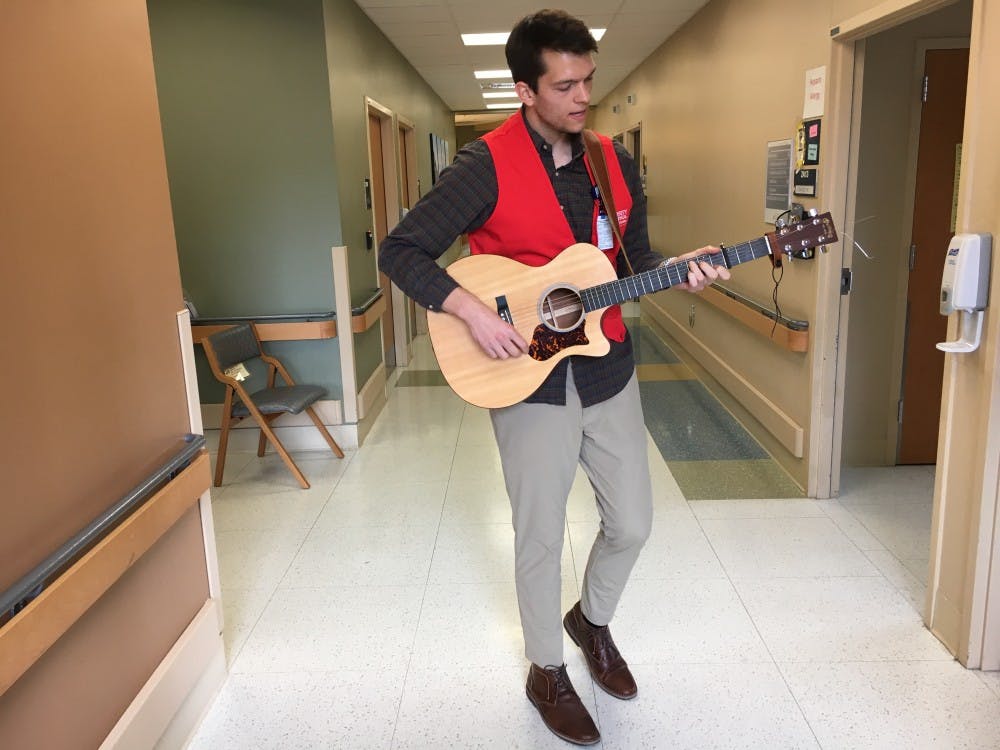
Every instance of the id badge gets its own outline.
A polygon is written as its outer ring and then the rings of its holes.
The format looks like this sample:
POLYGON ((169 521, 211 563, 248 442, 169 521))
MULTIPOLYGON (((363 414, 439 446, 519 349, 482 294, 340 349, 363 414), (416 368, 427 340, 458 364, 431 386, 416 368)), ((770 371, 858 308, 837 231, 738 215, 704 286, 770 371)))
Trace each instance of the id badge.
POLYGON ((600 250, 604 251, 613 249, 614 243, 614 239, 608 215, 602 212, 598 215, 596 224, 597 234, 597 245, 600 250))

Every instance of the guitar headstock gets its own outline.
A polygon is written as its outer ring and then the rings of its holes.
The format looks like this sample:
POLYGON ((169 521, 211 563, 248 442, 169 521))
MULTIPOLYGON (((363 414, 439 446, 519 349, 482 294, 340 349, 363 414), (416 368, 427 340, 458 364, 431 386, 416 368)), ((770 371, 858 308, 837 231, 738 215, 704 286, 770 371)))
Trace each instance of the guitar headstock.
POLYGON ((837 241, 838 237, 830 212, 820 214, 808 215, 800 220, 776 227, 775 231, 766 235, 772 250, 772 263, 779 267, 782 254, 790 260, 794 257, 803 257, 803 252, 819 248, 837 241))

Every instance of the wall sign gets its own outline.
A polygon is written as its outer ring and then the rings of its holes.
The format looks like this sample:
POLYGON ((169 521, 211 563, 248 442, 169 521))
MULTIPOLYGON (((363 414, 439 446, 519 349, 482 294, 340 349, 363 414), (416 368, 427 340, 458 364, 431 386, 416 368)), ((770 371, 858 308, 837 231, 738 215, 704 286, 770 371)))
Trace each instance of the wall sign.
POLYGON ((800 169, 795 171, 793 179, 793 193, 797 196, 806 196, 815 197, 817 193, 817 169, 813 168, 809 169, 800 169))

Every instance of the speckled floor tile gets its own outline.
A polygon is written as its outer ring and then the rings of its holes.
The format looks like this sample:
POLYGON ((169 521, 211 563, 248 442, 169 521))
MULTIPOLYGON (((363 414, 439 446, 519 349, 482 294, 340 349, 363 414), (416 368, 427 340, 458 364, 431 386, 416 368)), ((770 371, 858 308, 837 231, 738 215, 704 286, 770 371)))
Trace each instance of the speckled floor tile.
POLYGON ((920 466, 862 467, 843 467, 841 475, 839 500, 845 505, 887 502, 927 502, 933 500, 935 465, 920 466))
POLYGON ((778 662, 829 662, 895 660, 952 660, 952 656, 924 626, 920 617, 907 600, 884 577, 872 578, 784 578, 769 580, 735 580, 734 585, 771 653, 778 662))
POLYGON ((279 585, 289 588, 305 588, 331 586, 417 585, 425 582, 435 547, 436 525, 409 526, 347 526, 314 530, 304 542, 279 585))
POLYGON ((463 478, 453 479, 449 483, 440 522, 447 525, 466 524, 511 524, 511 508, 504 484, 492 478, 484 479, 463 478))
POLYGON ((420 604, 424 594, 424 586, 351 586, 313 589, 280 589, 276 591, 255 625, 231 668, 233 673, 322 672, 357 669, 379 670, 403 666, 409 661, 417 627, 420 604))
POLYGON ((632 750, 646 748, 686 750, 737 748, 766 750, 820 748, 775 664, 672 664, 655 666, 637 665, 632 668, 640 691, 634 701, 622 702, 598 691, 596 695, 598 716, 605 750, 632 750))
POLYGON ((247 750, 251 748, 280 748, 284 750, 320 750, 332 748, 349 748, 361 750, 389 749, 402 689, 403 669, 382 669, 381 679, 373 680, 369 672, 341 670, 329 673, 296 673, 261 676, 241 674, 230 676, 190 745, 190 750, 247 750))
POLYGON ((308 534, 308 528, 285 527, 280 529, 215 531, 221 583, 223 588, 259 588, 273 590, 278 585, 308 534))
POLYGON ((260 530, 278 529, 287 527, 308 529, 313 525, 327 502, 327 496, 323 494, 288 492, 273 494, 257 494, 244 492, 244 486, 238 486, 212 502, 214 525, 217 531, 260 530))
POLYGON ((827 518, 751 518, 747 519, 702 519, 700 523, 727 572, 733 579, 791 577, 811 578, 841 576, 855 577, 880 575, 875 567, 853 543, 827 518))
POLYGON ((269 589, 230 589, 223 590, 222 595, 224 630, 223 634, 228 664, 232 664, 274 592, 269 589))
POLYGON ((1000 746, 1000 699, 974 674, 954 661, 875 662, 779 664, 791 690, 823 748, 905 748, 909 750, 991 750, 1000 746))
POLYGON ((771 658, 731 583, 724 579, 687 579, 647 580, 630 580, 611 625, 616 643, 629 664, 703 663, 728 664, 751 662, 772 662, 771 658))
POLYGON ((850 504, 845 506, 866 528, 883 543, 888 550, 901 559, 923 559, 929 558, 932 505, 931 501, 909 502, 882 502, 874 504, 850 504))
POLYGON ((926 575, 922 581, 900 561, 888 551, 868 550, 865 554, 893 586, 906 598, 917 613, 922 617, 926 607, 926 575))
POLYGON ((668 465, 687 500, 742 498, 755 498, 770 499, 786 497, 791 498, 802 498, 804 493, 772 459, 755 460, 671 460, 668 465))
MULTIPOLYGON (((459 664, 471 668, 502 666, 521 667, 525 665, 523 641, 514 582, 510 581, 472 584, 429 584, 426 590, 413 650, 412 664, 427 668, 444 664, 459 664)), ((576 594, 569 586, 565 586, 564 600, 567 610, 576 600, 576 594)))
POLYGON ((344 484, 335 489, 315 522, 313 533, 333 532, 342 527, 353 526, 377 526, 436 525, 440 519, 448 484, 444 481, 425 482, 416 479, 402 483, 360 483, 344 484))
POLYGON ((692 381, 665 381, 643 382, 639 384, 646 424, 663 457, 668 461, 755 459, 764 459, 769 457, 739 423, 711 394, 700 382, 692 381))

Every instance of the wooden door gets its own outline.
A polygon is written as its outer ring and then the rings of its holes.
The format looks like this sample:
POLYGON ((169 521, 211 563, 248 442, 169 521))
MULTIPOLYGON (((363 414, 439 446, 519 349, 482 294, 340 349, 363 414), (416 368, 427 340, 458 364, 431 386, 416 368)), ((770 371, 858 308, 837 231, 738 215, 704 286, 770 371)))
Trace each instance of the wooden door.
POLYGON ((927 51, 925 57, 925 100, 922 104, 911 239, 911 269, 908 282, 906 339, 902 389, 902 404, 897 459, 898 464, 930 464, 936 462, 944 356, 934 345, 946 339, 947 319, 939 313, 940 283, 948 244, 955 230, 953 214, 958 187, 958 166, 960 161, 969 49, 937 49, 927 51))
MULTIPOLYGON (((370 188, 373 216, 374 243, 379 243, 387 234, 387 220, 385 166, 385 160, 382 145, 382 118, 369 111, 368 120, 368 131, 371 160, 371 184, 370 188)), ((381 319, 382 348, 386 367, 395 367, 395 354, 391 283, 387 275, 380 270, 378 276, 383 298, 389 302, 381 319)))

